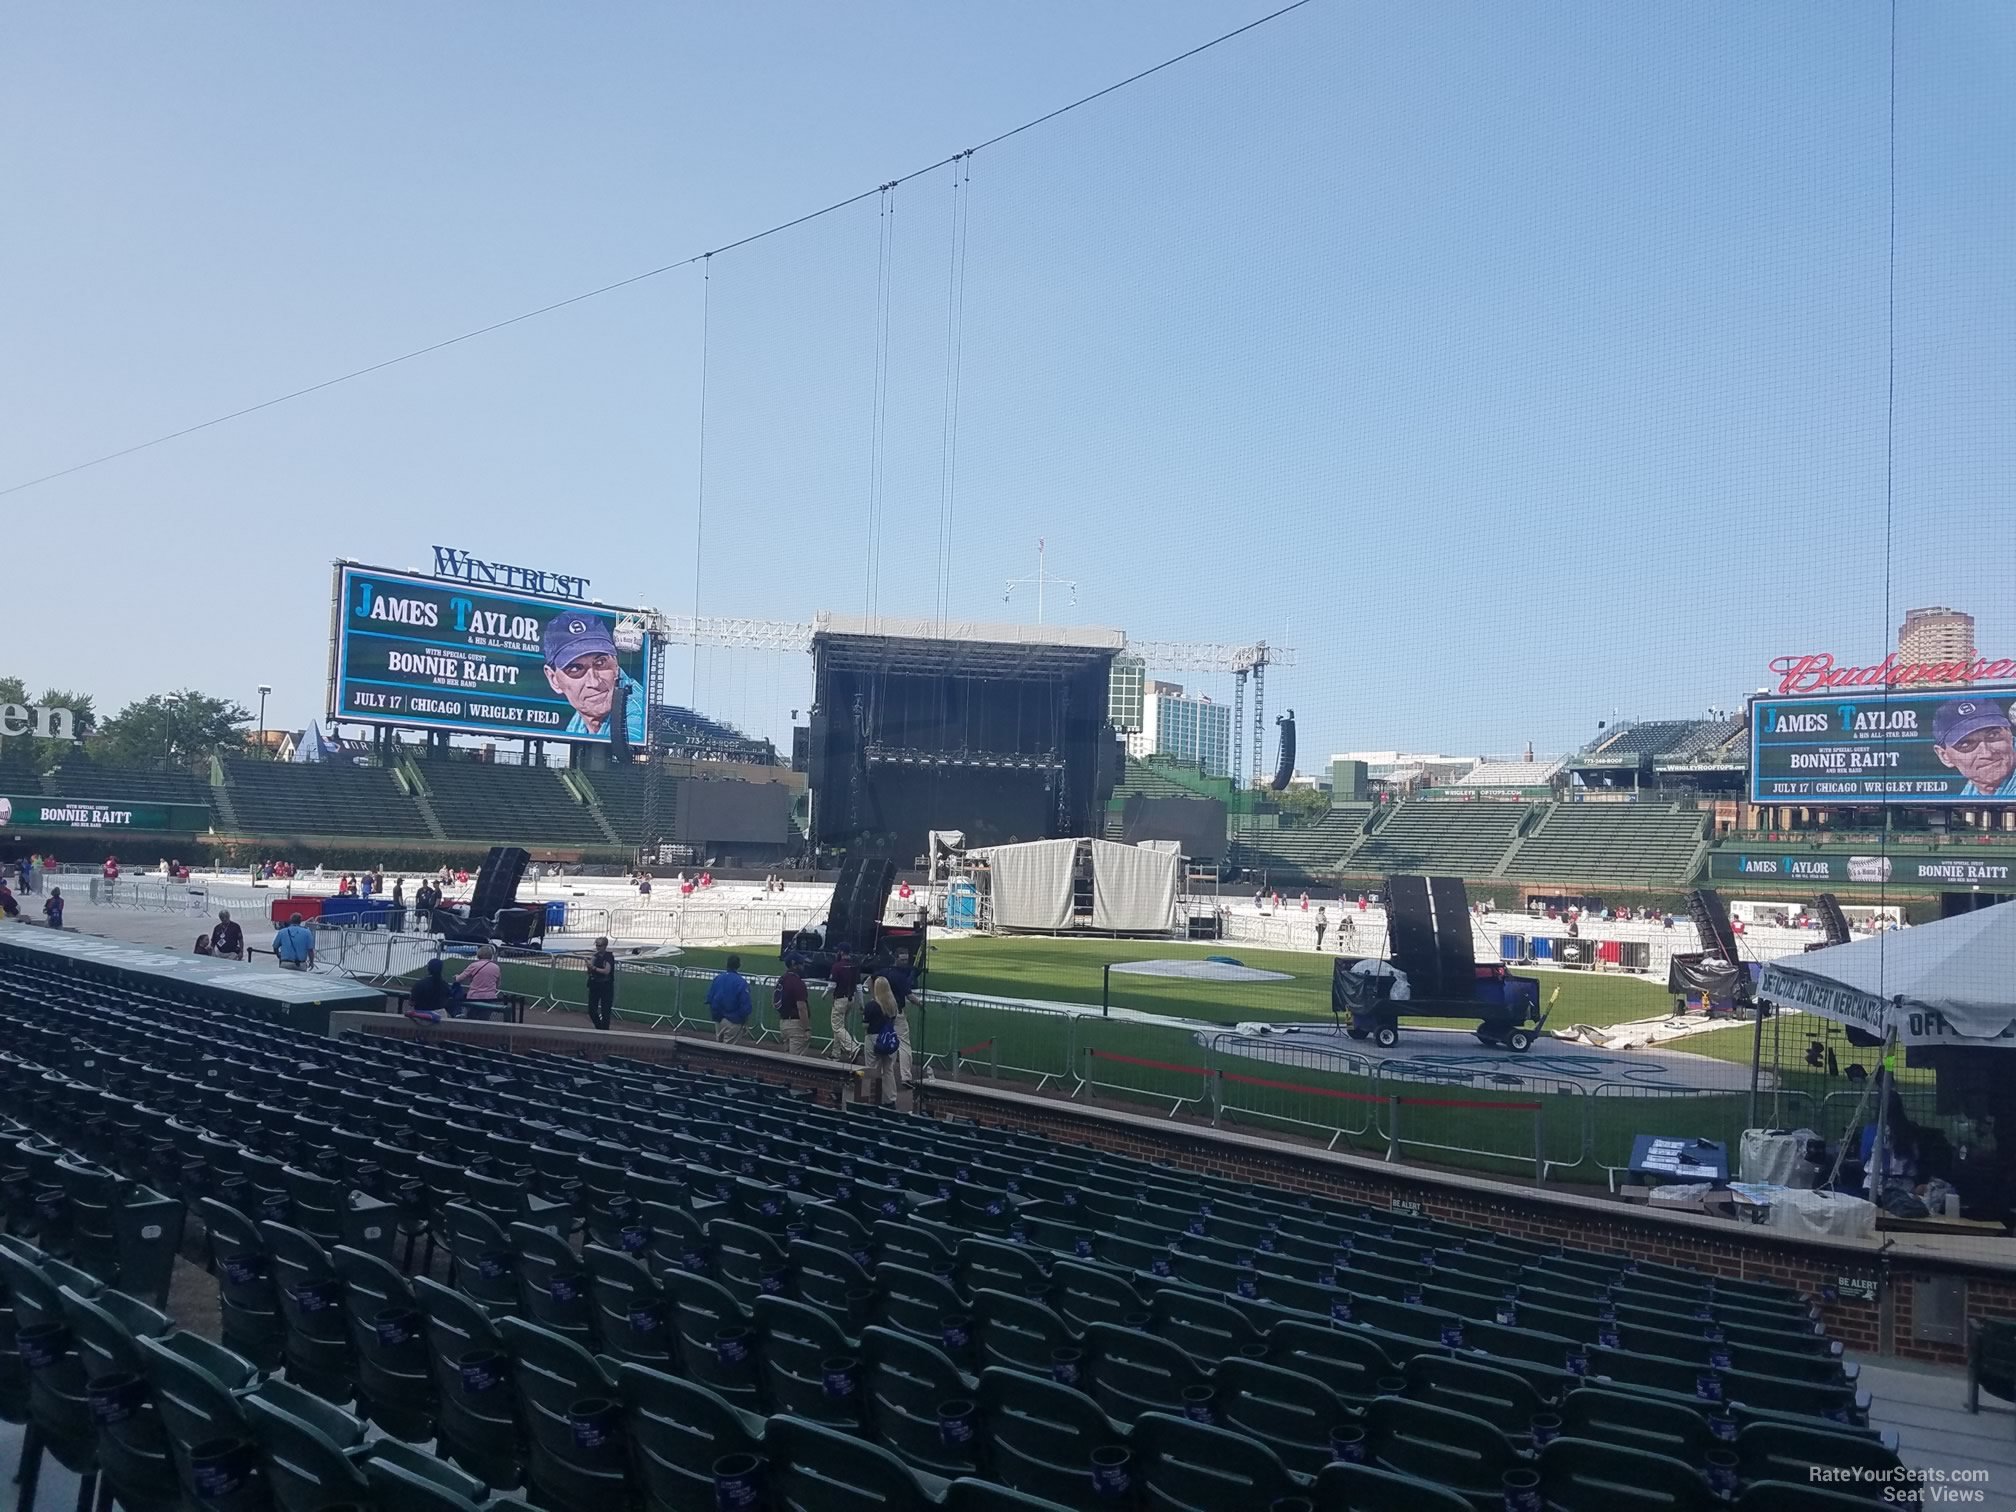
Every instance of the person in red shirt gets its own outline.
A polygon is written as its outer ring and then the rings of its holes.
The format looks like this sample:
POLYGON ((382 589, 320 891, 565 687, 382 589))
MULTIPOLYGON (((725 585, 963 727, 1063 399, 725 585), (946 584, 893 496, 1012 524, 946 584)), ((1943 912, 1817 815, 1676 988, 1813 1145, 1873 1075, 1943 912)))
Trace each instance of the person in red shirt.
POLYGON ((102 870, 103 879, 109 882, 118 879, 120 869, 115 856, 108 855, 103 865, 102 870))

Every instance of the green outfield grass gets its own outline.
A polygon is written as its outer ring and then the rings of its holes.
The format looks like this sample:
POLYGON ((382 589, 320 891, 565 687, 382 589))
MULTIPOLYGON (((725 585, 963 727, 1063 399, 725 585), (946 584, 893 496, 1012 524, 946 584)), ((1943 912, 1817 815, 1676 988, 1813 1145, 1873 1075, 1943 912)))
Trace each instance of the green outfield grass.
MULTIPOLYGON (((1746 1113, 1741 1074, 1731 1067, 1728 1092, 1652 1097, 1591 1097, 1586 1090, 1534 1091, 1516 1083, 1486 1091, 1386 1082, 1334 1070, 1336 1062, 1314 1052, 1287 1052, 1291 1061, 1261 1060, 1212 1049, 1209 1026, 1255 1021, 1328 1021, 1331 956, 1220 945, 985 937, 933 942, 926 1000, 912 1015, 913 1046, 939 1076, 960 1071, 1067 1093, 1089 1076, 1091 1094, 1161 1112, 1216 1113, 1221 1124, 1338 1139, 1339 1147, 1384 1154, 1394 1112, 1385 1099, 1393 1091, 1483 1105, 1400 1108, 1403 1156, 1502 1174, 1531 1176, 1537 1139, 1555 1181, 1603 1183, 1603 1165, 1623 1165, 1633 1135, 1643 1129, 1735 1141, 1746 1113), (1103 967, 1110 962, 1215 955, 1290 975, 1289 982, 1234 987, 1175 978, 1112 977, 1113 1004, 1168 1019, 1167 1024, 974 1004, 966 994, 1090 1006, 1099 1003, 1103 967), (1502 1106, 1539 1103, 1539 1113, 1502 1106)), ((1658 986, 1631 978, 1543 970, 1538 975, 1554 1026, 1611 1024, 1660 1015, 1670 1001, 1658 986)), ((618 992, 618 1018, 644 1025, 706 1029, 705 981, 639 971, 624 973, 618 992)), ((717 971, 734 952, 751 974, 768 975, 779 967, 772 953, 751 949, 686 949, 673 964, 697 972, 717 971)), ((579 974, 507 966, 507 986, 581 1002, 579 974)), ((1747 1030, 1701 1035, 1719 1059, 1748 1061, 1747 1030)), ((766 991, 757 989, 758 1025, 774 1034, 775 1019, 766 991)), ((815 1043, 826 1038, 826 1001, 814 1002, 815 1043)))
MULTIPOLYGON (((1248 966, 1290 974, 1290 982, 1233 986, 1171 978, 1113 975, 1110 1000, 1114 1006, 1217 1023, 1329 1017, 1332 956, 1222 944, 1006 937, 936 938, 929 949, 929 986, 935 991, 1083 1004, 1100 1003, 1103 969, 1107 964, 1148 959, 1197 959, 1228 954, 1248 966)), ((1657 1016, 1671 1003, 1663 988, 1634 978, 1562 971, 1537 972, 1553 1023, 1601 1026, 1657 1016)), ((689 947, 676 959, 682 965, 719 970, 730 951, 689 947)), ((747 970, 764 974, 779 969, 774 955, 751 948, 740 952, 747 970)))

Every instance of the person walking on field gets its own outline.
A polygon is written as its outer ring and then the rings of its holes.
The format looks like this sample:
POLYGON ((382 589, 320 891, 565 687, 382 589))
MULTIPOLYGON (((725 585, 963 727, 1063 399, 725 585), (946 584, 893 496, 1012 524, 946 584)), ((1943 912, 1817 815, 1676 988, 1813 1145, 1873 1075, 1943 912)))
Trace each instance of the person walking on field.
POLYGON ((851 1063, 860 1056, 862 1047, 849 1030, 848 1020, 860 987, 861 978, 859 969, 844 950, 836 955, 829 973, 831 992, 831 1022, 832 1036, 830 1053, 834 1059, 851 1063))
POLYGON ((1319 953, 1323 950, 1325 933, 1327 929, 1327 916, 1325 908, 1319 905, 1316 912, 1315 927, 1315 948, 1319 953))
POLYGON ((787 963, 784 973, 778 978, 774 991, 774 1000, 785 1050, 790 1055, 805 1056, 811 1054, 809 1019, 809 996, 806 983, 796 967, 787 963))
POLYGON ((741 961, 738 953, 727 956, 725 968, 711 983, 706 998, 710 1014, 716 1024, 717 1042, 729 1045, 742 1045, 748 1042, 747 1024, 754 1010, 748 984, 740 971, 741 961))
POLYGON ((607 937, 598 937, 595 942, 595 949, 588 964, 587 1011, 593 1026, 599 1030, 608 1030, 611 1025, 614 1004, 616 961, 607 937))

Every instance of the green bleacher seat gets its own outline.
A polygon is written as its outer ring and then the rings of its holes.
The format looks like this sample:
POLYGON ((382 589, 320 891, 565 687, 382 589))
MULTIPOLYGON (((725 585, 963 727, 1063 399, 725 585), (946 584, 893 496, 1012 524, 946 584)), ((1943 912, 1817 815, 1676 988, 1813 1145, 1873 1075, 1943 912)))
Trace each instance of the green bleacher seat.
POLYGON ((1592 803, 1550 804, 1538 823, 1518 842, 1505 866, 1505 875, 1523 880, 1556 880, 1632 886, 1676 886, 1687 881, 1696 866, 1707 817, 1700 811, 1672 804, 1592 803))
POLYGON ((1445 802, 1412 799, 1400 803, 1342 859, 1345 874, 1376 876, 1406 871, 1478 879, 1492 876, 1532 811, 1530 804, 1506 802, 1445 802))
POLYGON ((231 803, 243 831, 278 836, 326 835, 425 838, 430 834, 418 804, 398 784, 391 770, 332 763, 301 764, 234 760, 225 765, 231 803))
POLYGON ((557 771, 539 766, 515 766, 455 761, 436 761, 421 764, 430 803, 446 835, 459 840, 520 844, 529 842, 604 845, 612 843, 588 807, 577 798, 557 771))

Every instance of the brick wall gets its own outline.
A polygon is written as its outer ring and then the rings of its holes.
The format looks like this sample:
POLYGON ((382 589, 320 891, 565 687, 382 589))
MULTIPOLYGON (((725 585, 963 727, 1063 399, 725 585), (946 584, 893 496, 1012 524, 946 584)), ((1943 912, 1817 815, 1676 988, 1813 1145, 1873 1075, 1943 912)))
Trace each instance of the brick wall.
POLYGON ((1233 1180, 1257 1183, 1381 1207, 1406 1201, 1433 1218, 1592 1251, 1686 1268, 1707 1275, 1784 1284, 1820 1303, 1825 1329, 1852 1353, 1887 1354, 1941 1364, 1964 1364, 1964 1346, 1913 1339, 1911 1282, 1924 1276, 1961 1274, 1965 1283, 1967 1317, 2016 1317, 2016 1275, 1994 1266, 1884 1257, 1876 1251, 1845 1250, 1785 1241, 1756 1228, 1681 1218, 1586 1197, 1529 1191, 1476 1178, 1444 1181, 1401 1167, 1237 1135, 1214 1134, 1141 1117, 941 1082, 926 1083, 928 1112, 1048 1136, 1067 1142, 1233 1180), (1838 1294, 1843 1278, 1874 1280, 1879 1299, 1872 1303, 1838 1294))

